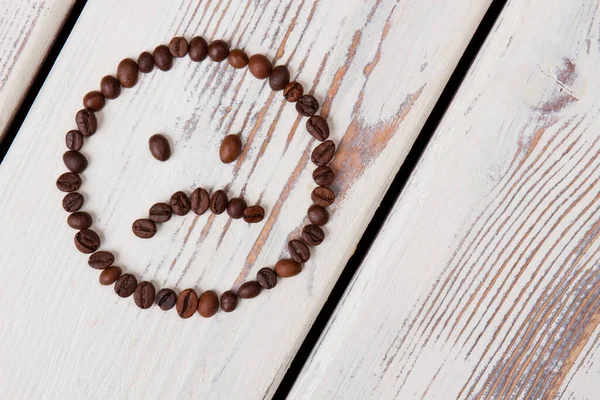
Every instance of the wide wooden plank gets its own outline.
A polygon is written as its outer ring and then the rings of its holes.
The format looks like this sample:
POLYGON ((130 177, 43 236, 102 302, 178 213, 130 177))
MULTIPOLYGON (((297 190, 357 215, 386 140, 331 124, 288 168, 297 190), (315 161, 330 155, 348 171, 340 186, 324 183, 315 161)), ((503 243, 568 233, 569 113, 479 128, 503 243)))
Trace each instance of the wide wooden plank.
MULTIPOLYGON (((0 338, 0 398, 259 398, 271 396, 313 321, 487 8, 489 1, 374 1, 184 1, 176 8, 171 1, 121 1, 89 2, 84 10, 0 170, 0 207, 0 217, 5 227, 0 236, 0 280, 6 283, 0 293, 0 338), (333 139, 341 145, 333 166, 339 172, 335 187, 339 198, 327 229, 327 240, 315 251, 299 277, 279 282, 277 287, 253 300, 242 301, 236 312, 204 320, 198 316, 182 322, 173 310, 166 314, 156 307, 144 312, 97 282, 98 274, 73 247, 73 231, 67 227, 54 181, 65 169, 61 161, 64 133, 74 126, 73 118, 86 91, 97 88, 102 75, 114 73, 118 61, 167 41, 174 34, 228 39, 233 46, 245 48, 250 54, 261 52, 289 67, 296 78, 321 101, 331 123, 333 139)), ((207 61, 196 65, 182 58, 169 73, 154 71, 98 113, 100 129, 82 148, 90 163, 84 177, 85 210, 92 211, 105 248, 117 253, 117 264, 158 286, 224 291, 254 277, 257 271, 286 255, 285 242, 300 230, 314 185, 309 155, 315 145, 293 107, 250 74, 207 61), (175 217, 149 242, 133 237, 130 224, 156 202, 167 200, 172 192, 200 186, 214 189, 227 186, 230 196, 243 194, 250 203, 259 202, 268 210, 264 223, 250 226, 223 216, 175 217), (218 161, 218 147, 223 136, 240 131, 246 148, 239 162, 226 167, 218 161), (158 131, 171 137, 174 158, 163 164, 149 157, 146 140, 158 131)))
MULTIPOLYGON (((551 2, 530 0, 509 2, 434 137, 423 158, 362 265, 295 386, 291 398, 510 398, 539 399, 567 393, 559 389, 600 320, 600 241, 598 235, 600 136, 598 69, 600 12, 597 1, 551 2)), ((597 383, 587 388, 579 398, 597 398, 597 383)))
POLYGON ((21 0, 17 1, 5 0, 0 2, 0 111, 0 141, 3 136, 7 127, 24 97, 59 30, 70 10, 75 0, 54 0, 50 1, 30 0, 21 0))

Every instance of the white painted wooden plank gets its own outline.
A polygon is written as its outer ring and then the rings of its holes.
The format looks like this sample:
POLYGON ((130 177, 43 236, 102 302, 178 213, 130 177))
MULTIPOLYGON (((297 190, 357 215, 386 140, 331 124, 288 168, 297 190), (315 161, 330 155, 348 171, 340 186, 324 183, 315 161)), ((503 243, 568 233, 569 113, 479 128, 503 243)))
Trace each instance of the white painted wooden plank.
MULTIPOLYGON (((315 397, 332 399, 367 398, 508 398, 537 399, 570 394, 559 389, 590 337, 597 356, 598 332, 591 336, 599 321, 600 283, 599 197, 600 139, 599 11, 597 2, 528 0, 509 2, 394 209, 346 293, 293 389, 292 400, 315 397)), ((569 386, 577 398, 598 398, 598 357, 586 372, 569 386)))
MULTIPOLYGON (((5 227, 0 234, 0 281, 6 282, 0 294, 0 360, 0 398, 242 398, 271 396, 313 321, 486 10, 489 1, 361 1, 183 1, 179 8, 166 1, 89 1, 84 10, 0 170, 0 201, 0 219, 5 227), (333 167, 340 171, 335 187, 339 197, 327 230, 328 238, 314 253, 302 274, 251 301, 243 301, 233 314, 220 313, 208 321, 197 317, 185 321, 155 308, 143 311, 97 283, 98 273, 86 266, 86 258, 74 250, 54 181, 62 171, 63 134, 70 129, 84 93, 96 88, 102 75, 113 73, 119 60, 167 41, 175 34, 227 39, 251 53, 263 52, 290 66, 292 73, 324 103, 324 113, 330 115, 333 139, 342 143, 333 167)), ((84 176, 85 209, 92 212, 106 248, 116 252, 118 264, 159 286, 223 291, 255 276, 257 270, 282 256, 290 233, 300 229, 313 186, 308 156, 315 143, 306 133, 293 108, 247 73, 209 62, 194 65, 179 59, 170 73, 153 72, 98 113, 100 130, 82 149, 91 162, 84 176), (228 185, 230 196, 242 193, 251 202, 260 201, 269 214, 263 223, 251 226, 222 217, 174 218, 149 242, 134 238, 130 227, 154 202, 168 199, 173 191, 199 185, 212 188, 228 185), (222 136, 241 131, 247 150, 235 166, 223 166, 216 157, 222 136), (165 164, 154 161, 147 152, 147 138, 158 131, 169 135, 173 143, 174 157, 165 164)))
POLYGON ((0 111, 0 140, 24 97, 59 30, 73 5, 74 0, 1 0, 0 5, 0 111))

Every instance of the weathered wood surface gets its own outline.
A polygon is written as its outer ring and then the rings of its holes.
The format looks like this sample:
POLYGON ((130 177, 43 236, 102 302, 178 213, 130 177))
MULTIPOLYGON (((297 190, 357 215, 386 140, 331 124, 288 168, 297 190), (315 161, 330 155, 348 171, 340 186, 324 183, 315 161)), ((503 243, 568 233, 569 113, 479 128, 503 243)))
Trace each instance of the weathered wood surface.
MULTIPOLYGON (((89 1, 0 169, 0 218, 4 227, 0 234, 0 303, 7 306, 0 308, 0 398, 257 398, 271 396, 365 228, 487 8, 489 1, 345 1, 183 1, 179 7, 164 1, 89 1), (102 75, 113 73, 119 60, 168 41, 174 34, 227 39, 251 53, 261 52, 290 67, 293 75, 322 101, 324 114, 329 116, 334 140, 342 143, 333 167, 340 172, 335 187, 339 197, 327 230, 328 238, 314 253, 299 277, 280 282, 275 289, 251 301, 243 301, 236 312, 204 320, 198 316, 182 322, 173 311, 166 314, 155 307, 144 312, 97 283, 98 274, 73 247, 73 231, 67 227, 54 179, 65 170, 61 160, 64 132, 74 127, 74 116, 86 91, 97 88, 102 75)), ((254 277, 258 270, 282 257, 289 235, 301 228, 313 186, 309 153, 315 145, 292 106, 249 74, 207 61, 197 64, 178 59, 170 73, 154 71, 98 113, 100 129, 82 149, 91 162, 84 176, 85 209, 92 212, 106 248, 117 253, 117 264, 158 286, 224 291, 254 277), (259 202, 268 210, 265 222, 251 226, 225 217, 175 217, 149 242, 138 239, 131 234, 131 222, 147 213, 148 208, 180 188, 189 191, 196 186, 215 188, 227 186, 230 196, 242 194, 251 202, 259 202), (240 131, 246 146, 240 161, 228 167, 218 162, 218 147, 222 136, 240 131), (174 157, 165 164, 153 160, 147 149, 148 137, 159 131, 171 137, 174 157)))
POLYGON ((7 128, 40 66, 75 0, 2 0, 0 6, 0 141, 7 128))
POLYGON ((532 399, 560 397, 583 399, 598 399, 598 324, 600 317, 599 167, 600 144, 599 31, 600 11, 597 1, 551 2, 533 0, 509 2, 442 122, 424 156, 340 304, 294 387, 291 399, 311 398, 511 398, 532 399))

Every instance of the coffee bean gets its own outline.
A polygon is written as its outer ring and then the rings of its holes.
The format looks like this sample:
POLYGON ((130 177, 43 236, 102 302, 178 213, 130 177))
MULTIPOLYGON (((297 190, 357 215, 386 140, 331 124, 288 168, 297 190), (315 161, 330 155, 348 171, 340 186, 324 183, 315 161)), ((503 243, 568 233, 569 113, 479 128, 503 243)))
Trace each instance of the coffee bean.
POLYGON ((217 294, 213 290, 209 290, 202 293, 199 298, 197 310, 200 315, 205 318, 209 318, 215 315, 219 308, 219 299, 217 294))
POLYGON ((147 309, 151 307, 154 302, 155 298, 155 289, 151 282, 143 281, 137 285, 134 294, 134 301, 137 306, 142 309, 147 309))
POLYGON ((249 299, 257 297, 261 293, 262 288, 258 282, 254 281, 249 281, 242 284, 239 288, 237 294, 239 298, 245 299, 249 299))
POLYGON ((234 198, 230 200, 227 208, 227 212, 230 217, 234 219, 241 219, 244 215, 244 211, 247 207, 247 204, 245 200, 241 198, 234 198))
POLYGON ((75 118, 78 129, 83 136, 87 137, 92 136, 96 132, 97 128, 97 120, 95 114, 91 110, 85 109, 81 109, 83 110, 78 111, 75 118))
POLYGON ((155 223, 163 223, 169 221, 171 217, 172 213, 170 205, 165 203, 156 203, 150 208, 149 213, 149 219, 155 223))
POLYGON ((240 156, 242 149, 242 143, 239 135, 233 135, 233 134, 225 137, 221 144, 220 148, 219 153, 220 158, 223 163, 230 163, 236 160, 240 156))
POLYGON ((71 213, 80 210, 84 202, 84 198, 81 194, 76 192, 72 192, 65 195, 63 199, 62 204, 64 210, 71 213))
POLYGON ((154 49, 153 56, 156 67, 163 71, 167 71, 171 69, 173 64, 173 58, 170 52, 168 47, 164 45, 159 45, 154 49))
POLYGON ((156 225, 152 220, 148 219, 137 219, 132 225, 132 230, 135 235, 140 238, 145 239, 152 238, 156 233, 157 229, 156 225))
POLYGON ((99 277, 99 281, 101 285, 107 286, 112 284, 118 280, 121 275, 122 271, 120 267, 116 266, 112 266, 105 269, 100 273, 99 277))
POLYGON ((236 294, 232 291, 228 291, 224 292, 221 296, 221 307, 224 312, 232 312, 237 306, 238 298, 236 294))
POLYGON ((311 196, 311 200, 318 205, 325 207, 330 206, 335 200, 335 193, 329 188, 325 186, 318 186, 312 191, 311 196))
POLYGON ((210 201, 210 208, 213 213, 218 215, 223 213, 227 209, 228 203, 228 198, 226 193, 222 190, 218 190, 212 194, 210 201))
POLYGON ((171 150, 169 142, 166 137, 160 134, 155 134, 150 137, 149 142, 149 148, 151 153, 154 158, 160 161, 165 161, 169 159, 171 155, 171 150))
POLYGON ((176 308, 178 314, 181 318, 185 319, 190 317, 196 312, 198 304, 198 299, 197 295, 193 289, 186 289, 181 292, 177 299, 176 308))
POLYGON ((183 191, 178 191, 171 196, 170 201, 170 205, 173 213, 177 215, 182 216, 186 215, 190 210, 191 206, 190 201, 187 195, 183 191))
POLYGON ((270 74, 272 70, 272 64, 270 60, 266 56, 259 54, 254 54, 249 60, 248 67, 252 75, 256 78, 261 80, 267 78, 270 74))
POLYGON ((137 286, 137 279, 131 274, 122 274, 116 281, 114 286, 114 290, 117 295, 123 298, 126 298, 130 296, 134 293, 137 286))
POLYGON ((105 98, 110 99, 116 99, 120 95, 121 91, 121 84, 116 77, 108 75, 103 77, 100 84, 101 92, 105 98))
POLYGON ((177 296, 173 290, 166 288, 162 288, 156 295, 155 303, 163 310, 165 311, 169 310, 174 307, 177 301, 177 296))
POLYGON ((329 212, 322 206, 314 204, 308 208, 307 214, 308 218, 312 224, 319 226, 326 225, 329 220, 329 212))
POLYGON ((113 262, 114 262, 115 258, 113 254, 107 251, 99 251, 94 253, 89 257, 88 261, 88 265, 92 268, 102 270, 112 266, 113 262))
POLYGON ((236 69, 240 69, 245 67, 248 65, 249 59, 246 53, 242 50, 238 49, 233 49, 229 54, 228 59, 229 63, 232 67, 236 69))
POLYGON ((206 41, 203 37, 198 36, 192 39, 189 44, 189 56, 192 61, 198 62, 202 61, 207 58, 208 50, 208 45, 206 41))
POLYGON ((298 101, 295 106, 298 113, 303 116, 307 117, 312 116, 318 111, 319 105, 318 101, 314 97, 310 95, 303 95, 298 101))
POLYGON ((71 150, 77 151, 81 149, 83 144, 83 136, 80 131, 75 130, 71 130, 66 134, 65 139, 65 143, 67 148, 71 150))
POLYGON ((82 230, 92 227, 93 220, 90 214, 86 212, 79 211, 73 213, 68 216, 67 220, 67 224, 72 228, 78 230, 82 230))
POLYGON ((288 242, 288 250, 293 260, 298 263, 304 263, 310 259, 310 250, 303 241, 299 240, 292 240, 288 242))
POLYGON ((105 103, 105 96, 99 91, 91 91, 86 94, 83 99, 83 104, 84 108, 89 109, 93 111, 100 111, 104 107, 105 103))
POLYGON ((320 141, 326 140, 329 136, 330 132, 329 127, 327 122, 322 116, 314 115, 307 120, 306 124, 306 128, 310 135, 316 139, 320 141))
POLYGON ((299 274, 302 269, 301 264, 291 259, 281 259, 276 263, 275 268, 276 273, 279 277, 284 278, 292 277, 299 274))
POLYGON ((137 82, 139 74, 139 68, 136 62, 132 59, 126 58, 119 63, 117 69, 117 77, 122 87, 126 88, 130 88, 134 87, 137 82))
POLYGON ((88 162, 85 156, 79 152, 73 150, 69 150, 63 154, 63 161, 65 165, 71 172, 80 173, 84 171, 88 167, 88 162))
POLYGON ((323 230, 319 226, 313 225, 306 225, 302 231, 302 238, 304 242, 310 246, 317 246, 321 244, 324 239, 325 235, 323 230))
POLYGON ((325 186, 331 184, 335 180, 335 175, 333 171, 330 167, 326 166, 319 166, 314 170, 312 175, 313 179, 318 185, 325 186))
POLYGON ((201 188, 197 188, 192 192, 191 196, 191 208, 194 213, 198 215, 202 215, 209 209, 210 203, 210 198, 209 194, 205 189, 201 188))
POLYGON ((81 187, 82 181, 78 174, 71 172, 67 172, 69 173, 64 173, 58 178, 56 183, 57 187, 60 191, 67 192, 72 192, 77 191, 81 187))
POLYGON ((260 206, 256 205, 255 206, 251 206, 245 209, 243 213, 244 221, 248 223, 257 223, 262 221, 264 217, 265 213, 264 209, 260 206))
POLYGON ((169 44, 169 49, 172 56, 180 58, 185 57, 188 51, 188 43, 186 39, 182 37, 173 37, 169 44))
POLYGON ((271 72, 269 76, 269 84, 272 90, 277 91, 283 90, 289 82, 290 78, 290 74, 288 68, 285 66, 281 65, 274 68, 271 72))
POLYGON ((220 62, 224 60, 228 57, 229 53, 229 46, 225 41, 221 40, 214 40, 208 47, 208 55, 211 59, 211 60, 216 62, 220 62))
POLYGON ((283 91, 283 95, 285 99, 289 102, 298 102, 303 95, 303 89, 302 85, 295 81, 292 82, 288 83, 285 87, 283 91))
POLYGON ((327 140, 316 147, 313 151, 311 155, 311 159, 314 164, 318 166, 324 166, 330 163, 333 158, 335 154, 335 144, 331 140, 327 140))
POLYGON ((149 52, 147 51, 143 51, 139 56, 137 61, 140 72, 144 73, 148 73, 152 71, 154 67, 154 63, 155 64, 153 55, 149 52))
POLYGON ((265 289, 271 289, 276 286, 277 282, 277 276, 273 270, 273 269, 265 267, 258 271, 257 276, 257 280, 260 286, 265 289))
POLYGON ((88 254, 93 253, 99 249, 100 245, 100 239, 98 235, 95 231, 89 229, 85 229, 80 231, 75 235, 74 242, 77 249, 84 254, 88 254))

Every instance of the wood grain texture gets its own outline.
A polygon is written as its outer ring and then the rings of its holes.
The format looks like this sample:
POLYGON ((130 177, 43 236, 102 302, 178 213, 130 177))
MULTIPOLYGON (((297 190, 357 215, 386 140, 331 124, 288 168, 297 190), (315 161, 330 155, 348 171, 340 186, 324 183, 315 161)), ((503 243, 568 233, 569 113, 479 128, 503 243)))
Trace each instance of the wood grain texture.
POLYGON ((295 386, 290 398, 482 398, 501 399, 598 398, 598 323, 600 319, 600 242, 599 237, 600 95, 598 64, 600 47, 598 3, 581 0, 569 2, 509 1, 428 148, 424 156, 340 304, 295 386))
MULTIPOLYGON (((469 0, 436 2, 379 0, 285 1, 184 1, 179 8, 167 1, 89 1, 0 169, 0 187, 12 189, 0 193, 0 218, 6 228, 0 234, 0 281, 6 282, 0 294, 0 338, 0 398, 268 398, 275 389, 433 106, 490 2, 469 0), (103 74, 114 73, 118 61, 168 41, 173 34, 229 39, 233 46, 265 54, 290 68, 293 75, 320 100, 332 126, 332 138, 341 145, 333 167, 340 172, 334 188, 339 195, 326 238, 298 277, 279 282, 276 288, 254 300, 242 301, 237 311, 205 320, 197 316, 186 321, 156 308, 143 311, 97 283, 98 273, 86 266, 86 258, 75 251, 54 181, 64 170, 61 160, 64 133, 74 126, 73 118, 86 91, 96 89, 103 74)), ((313 186, 309 154, 315 145, 293 107, 249 74, 207 61, 197 64, 178 59, 170 73, 154 71, 98 113, 100 129, 82 148, 91 163, 84 175, 85 210, 92 212, 106 249, 116 252, 118 264, 159 286, 224 291, 254 277, 257 271, 284 256, 287 239, 301 228, 313 186), (144 215, 154 202, 167 200, 172 192, 197 187, 226 188, 231 196, 243 194, 250 203, 258 202, 268 211, 264 222, 250 226, 223 216, 177 217, 162 226, 153 240, 142 241, 131 234, 131 222, 144 215), (218 161, 218 147, 225 134, 241 132, 245 147, 239 162, 226 167, 218 161), (147 141, 153 133, 163 133, 172 140, 173 158, 161 164, 149 156, 147 141)))
POLYGON ((0 111, 0 141, 3 136, 7 127, 24 97, 58 32, 73 5, 74 0, 21 0, 17 1, 3 0, 0 4, 0 111))

